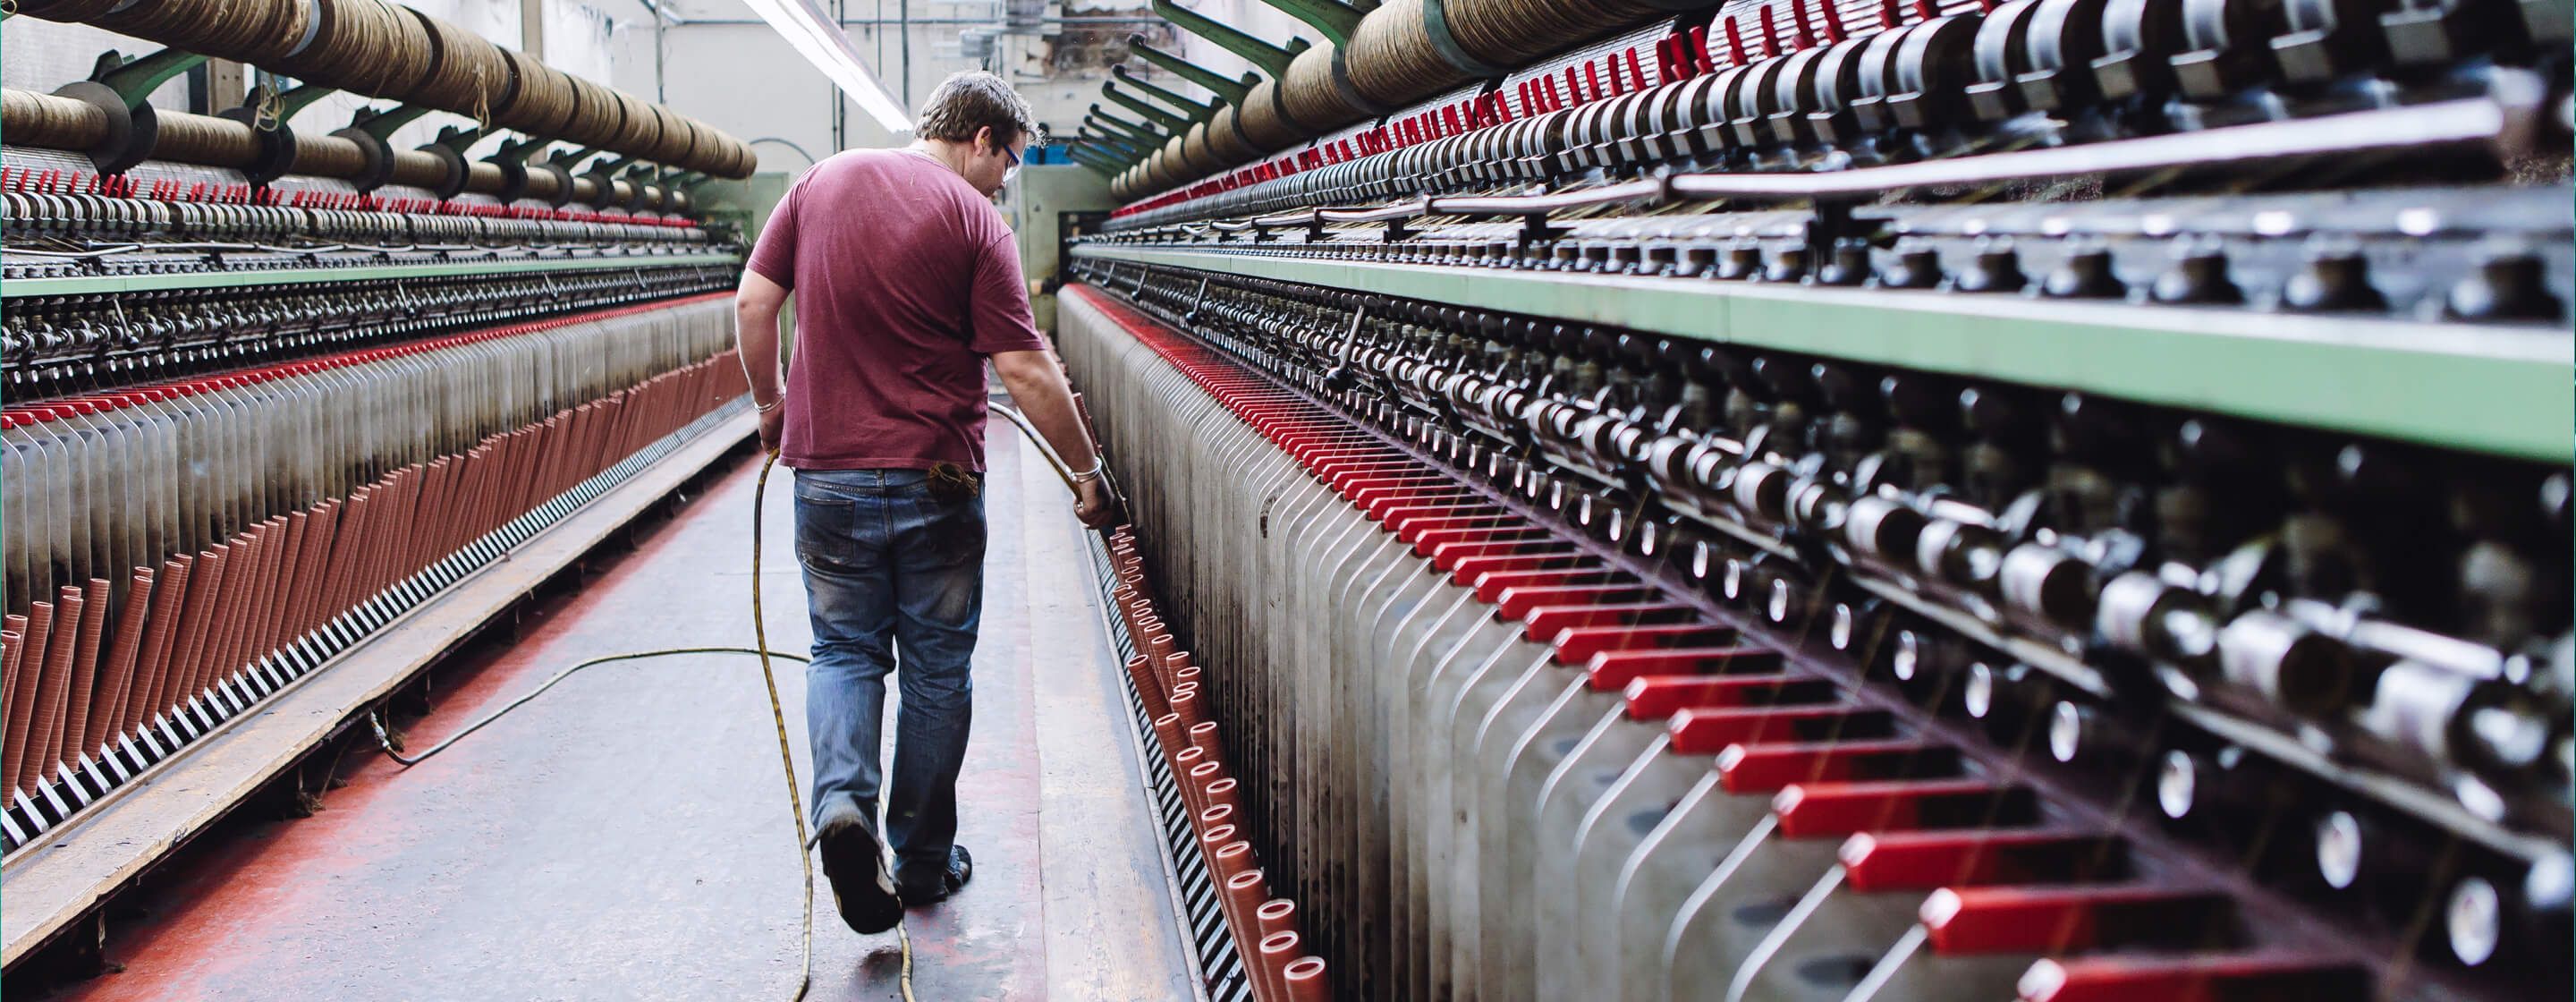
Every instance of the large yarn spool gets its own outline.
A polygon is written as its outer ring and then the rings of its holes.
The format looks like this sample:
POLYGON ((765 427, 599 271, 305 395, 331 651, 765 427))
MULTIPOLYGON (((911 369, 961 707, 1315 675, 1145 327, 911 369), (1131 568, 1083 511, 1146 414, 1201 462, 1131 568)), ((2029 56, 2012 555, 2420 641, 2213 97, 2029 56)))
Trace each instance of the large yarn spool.
MULTIPOLYGON (((426 27, 407 11, 380 0, 315 0, 320 17, 310 44, 299 54, 280 60, 274 68, 289 75, 356 93, 382 95, 413 87, 428 74, 433 51, 426 27)), ((200 0, 207 3, 229 3, 233 0, 200 0)))
POLYGON ((486 161, 468 162, 465 191, 496 196, 507 185, 507 176, 500 165, 486 161))
POLYGON ((242 168, 256 162, 260 151, 260 140, 249 126, 235 120, 178 112, 162 111, 157 114, 158 128, 153 158, 223 167, 242 168))
POLYGON ((1189 151, 1187 138, 1186 134, 1174 136, 1168 139, 1161 149, 1160 156, 1166 162, 1174 165, 1177 170, 1186 173, 1195 173, 1200 169, 1189 151))
POLYGON ((304 0, 143 0, 119 10, 105 11, 87 20, 101 27, 129 35, 167 40, 173 46, 187 51, 256 53, 269 60, 282 59, 304 40, 314 8, 304 0))
POLYGON ((532 135, 547 136, 559 135, 576 110, 576 97, 570 77, 524 54, 511 50, 503 50, 504 61, 510 68, 517 87, 507 108, 496 111, 494 121, 497 125, 532 135))
POLYGON ((1210 174, 1227 166, 1217 160, 1209 146, 1208 126, 1204 123, 1196 123, 1176 141, 1179 156, 1196 171, 1210 174))
POLYGON ((427 77, 401 97, 412 102, 454 110, 488 123, 494 111, 506 105, 512 74, 502 49, 467 29, 447 21, 412 11, 424 26, 434 50, 433 68, 427 77))
POLYGON ((651 159, 662 164, 677 164, 690 162, 697 134, 690 120, 680 117, 655 104, 649 110, 656 120, 660 139, 651 153, 651 159))
POLYGON ((291 170, 295 174, 326 177, 354 177, 366 170, 366 153, 353 141, 337 136, 299 132, 295 134, 295 152, 291 170))
POLYGON ((715 143, 712 130, 691 119, 682 119, 680 123, 686 135, 685 141, 690 151, 686 158, 673 158, 664 162, 701 164, 711 162, 721 152, 715 143))
POLYGON ((0 92, 0 132, 10 144, 76 150, 90 149, 107 140, 109 124, 105 111, 84 101, 12 88, 0 92))
POLYGON ((1389 0, 1363 19, 1353 34, 1344 60, 1351 83, 1370 99, 1387 106, 1402 106, 1466 82, 1472 77, 1441 57, 1424 24, 1424 0, 1389 0))
POLYGON ((647 156, 659 147, 661 139, 662 120, 654 115, 649 104, 622 92, 612 91, 622 110, 623 129, 616 148, 636 152, 639 157, 647 156))
POLYGON ((522 194, 523 198, 547 202, 551 202, 562 193, 562 178, 552 171, 532 170, 527 173, 527 182, 522 194))
POLYGON ((661 106, 653 106, 654 118, 662 118, 662 144, 654 148, 654 159, 658 162, 690 162, 696 155, 698 132, 696 125, 661 106))
POLYGON ((566 139, 588 146, 607 146, 615 143, 623 131, 625 111, 615 92, 584 78, 573 77, 572 82, 579 97, 578 110, 573 120, 565 126, 563 134, 566 139))
POLYGON ((393 184, 435 190, 441 187, 447 180, 446 162, 434 154, 418 150, 399 150, 394 153, 389 181, 393 184))
POLYGON ((1209 148, 1218 158, 1231 165, 1247 162, 1261 155, 1261 151, 1253 147, 1241 134, 1238 119, 1241 110, 1231 104, 1219 109, 1211 118, 1206 131, 1209 148))
POLYGON ((1446 22, 1459 46, 1478 59, 1494 65, 1520 66, 1571 45, 1642 24, 1666 13, 1638 0, 1445 0, 1446 22))
POLYGON ((1290 65, 1279 90, 1286 114, 1296 122, 1318 132, 1340 128, 1364 117, 1365 111, 1350 100, 1333 81, 1334 47, 1328 42, 1302 52, 1290 65))
POLYGON ((1302 141, 1305 136, 1279 113, 1276 81, 1263 80, 1246 95, 1239 120, 1244 135, 1262 152, 1274 152, 1302 141))

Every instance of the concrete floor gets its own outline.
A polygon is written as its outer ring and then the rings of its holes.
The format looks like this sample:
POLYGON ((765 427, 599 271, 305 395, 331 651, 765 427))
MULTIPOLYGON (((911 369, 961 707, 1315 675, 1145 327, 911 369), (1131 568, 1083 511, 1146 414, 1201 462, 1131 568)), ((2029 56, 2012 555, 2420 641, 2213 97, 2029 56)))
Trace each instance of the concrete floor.
MULTIPOLYGON (((309 819, 236 824, 136 898, 146 914, 117 922, 106 953, 123 970, 64 988, 55 999, 788 999, 797 985, 799 873, 768 708, 755 659, 693 657, 595 667, 409 772, 379 755, 350 755, 341 767, 347 782, 309 819)), ((909 916, 920 999, 1188 999, 1193 993, 1131 742, 1069 501, 1034 452, 997 420, 986 504, 991 530, 984 634, 977 654, 975 731, 961 783, 963 842, 978 861, 975 882, 949 902, 909 916)), ((745 463, 572 596, 522 623, 518 642, 409 727, 409 747, 424 748, 575 661, 612 652, 686 645, 750 645, 748 519, 757 463, 745 463)), ((897 938, 851 933, 818 885, 813 999, 896 999, 897 938)), ((765 583, 772 649, 802 651, 811 642, 794 558, 789 473, 778 471, 767 498, 765 583)), ((781 688, 801 769, 804 756, 801 665, 781 662, 781 688)))

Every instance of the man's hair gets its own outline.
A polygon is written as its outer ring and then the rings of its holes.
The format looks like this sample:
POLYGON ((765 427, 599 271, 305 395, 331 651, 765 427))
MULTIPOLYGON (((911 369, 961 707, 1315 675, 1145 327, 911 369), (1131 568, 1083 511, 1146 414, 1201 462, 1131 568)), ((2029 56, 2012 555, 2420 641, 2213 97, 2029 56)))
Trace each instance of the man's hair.
POLYGON ((1009 83, 987 71, 968 71, 951 74, 934 89, 922 106, 916 126, 916 134, 922 138, 961 142, 972 141, 980 128, 992 128, 995 142, 1006 145, 1025 134, 1032 144, 1044 141, 1030 105, 1009 83))

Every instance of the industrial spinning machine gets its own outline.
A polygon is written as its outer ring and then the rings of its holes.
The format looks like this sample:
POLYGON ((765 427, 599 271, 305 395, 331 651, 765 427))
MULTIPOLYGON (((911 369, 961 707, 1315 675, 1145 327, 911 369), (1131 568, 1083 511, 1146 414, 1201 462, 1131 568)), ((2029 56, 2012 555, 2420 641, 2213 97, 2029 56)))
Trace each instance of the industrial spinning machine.
POLYGON ((1382 999, 2056 1000, 2549 999, 2570 992, 2571 450, 2569 7, 2546 0, 1728 0, 1273 0, 1321 36, 1278 45, 1166 3, 1156 9, 1258 69, 1233 79, 1145 46, 1139 52, 1212 99, 1121 74, 1075 149, 1128 203, 1072 246, 1061 342, 1133 501, 1132 577, 1160 589, 1159 631, 1233 758, 1225 820, 1250 843, 1343 997, 1382 999))
MULTIPOLYGON (((214 782, 192 772, 192 754, 337 667, 334 659, 597 498, 723 427, 739 443, 750 428, 726 299, 738 276, 738 236, 694 219, 694 186, 750 176, 755 160, 744 144, 684 115, 558 71, 446 22, 382 0, 24 0, 12 16, 84 23, 169 46, 138 58, 104 54, 91 78, 45 93, 0 94, 0 371, 5 371, 5 718, 7 958, 13 964, 93 910, 100 899, 230 804, 148 819, 119 858, 72 834, 113 804, 214 782), (262 82, 246 106, 213 117, 154 108, 145 96, 210 56, 258 69, 262 82), (472 118, 419 148, 394 148, 396 129, 436 110, 472 118), (382 100, 346 124, 302 112, 334 90, 382 100)), ((350 694, 321 723, 344 726, 367 708, 350 694)))

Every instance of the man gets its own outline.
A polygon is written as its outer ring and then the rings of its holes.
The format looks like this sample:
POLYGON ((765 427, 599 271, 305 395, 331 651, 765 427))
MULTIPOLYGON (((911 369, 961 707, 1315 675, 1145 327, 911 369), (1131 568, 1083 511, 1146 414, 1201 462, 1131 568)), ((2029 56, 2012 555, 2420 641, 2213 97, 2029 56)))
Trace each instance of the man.
POLYGON ((1036 132, 1029 106, 1000 77, 976 71, 948 77, 922 106, 914 143, 902 149, 844 151, 814 166, 790 189, 761 234, 737 293, 738 338, 765 445, 795 471, 796 549, 808 590, 814 638, 807 690, 815 826, 824 868, 846 922, 864 934, 891 928, 904 907, 941 901, 971 877, 971 857, 958 845, 955 786, 970 726, 970 661, 979 623, 985 527, 980 490, 986 410, 985 361, 1056 452, 1078 472, 1076 515, 1095 528, 1115 518, 1114 506, 1056 358, 1036 330, 1011 232, 992 202, 1036 132), (877 825, 884 680, 901 656, 898 732, 884 822, 897 863, 888 875, 877 825), (780 384, 778 313, 793 290, 800 328, 783 390, 780 384))

